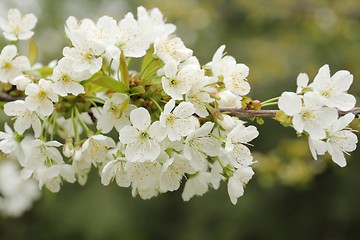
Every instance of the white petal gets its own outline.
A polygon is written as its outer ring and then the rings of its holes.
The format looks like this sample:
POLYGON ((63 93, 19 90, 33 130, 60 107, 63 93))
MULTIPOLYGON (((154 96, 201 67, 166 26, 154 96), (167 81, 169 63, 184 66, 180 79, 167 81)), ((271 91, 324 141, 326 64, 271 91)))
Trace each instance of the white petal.
POLYGON ((300 73, 297 78, 297 84, 298 88, 297 89, 297 93, 300 93, 302 90, 302 88, 307 86, 309 82, 309 78, 307 74, 305 73, 300 73))
POLYGON ((290 116, 294 116, 296 114, 300 113, 300 112, 302 109, 302 104, 300 96, 299 97, 296 93, 290 92, 283 92, 278 102, 279 109, 283 111, 286 115, 290 116))
POLYGON ((162 127, 159 121, 155 121, 150 127, 148 132, 150 137, 155 140, 159 142, 163 141, 165 139, 167 132, 166 133, 166 128, 162 127))
POLYGON ((228 182, 228 183, 227 187, 229 196, 231 201, 234 205, 237 203, 237 199, 243 195, 244 193, 244 189, 241 181, 238 179, 234 177, 231 177, 228 182))
POLYGON ((192 103, 186 102, 181 102, 175 109, 173 113, 175 116, 185 118, 190 116, 194 114, 195 113, 195 109, 192 103))
POLYGON ((340 148, 335 144, 333 144, 329 143, 327 149, 331 156, 333 161, 341 167, 345 167, 347 163, 343 153, 340 148))
POLYGON ((175 105, 175 101, 174 99, 170 99, 170 100, 164 107, 164 112, 162 113, 166 114, 170 114, 170 112, 174 109, 175 105))
POLYGON ((133 126, 142 131, 146 130, 150 125, 151 121, 150 115, 148 111, 145 108, 141 107, 142 108, 134 109, 130 114, 130 120, 133 126))
POLYGON ((126 126, 121 129, 119 134, 119 138, 121 142, 121 143, 125 144, 132 143, 138 141, 139 135, 139 133, 137 129, 131 126, 126 126))
POLYGON ((314 79, 313 83, 316 88, 321 89, 330 79, 330 71, 329 66, 330 65, 326 64, 320 68, 318 72, 318 73, 314 79))
POLYGON ((349 113, 341 117, 332 125, 330 130, 331 130, 332 133, 339 131, 345 128, 352 122, 355 117, 355 115, 351 113, 349 113))

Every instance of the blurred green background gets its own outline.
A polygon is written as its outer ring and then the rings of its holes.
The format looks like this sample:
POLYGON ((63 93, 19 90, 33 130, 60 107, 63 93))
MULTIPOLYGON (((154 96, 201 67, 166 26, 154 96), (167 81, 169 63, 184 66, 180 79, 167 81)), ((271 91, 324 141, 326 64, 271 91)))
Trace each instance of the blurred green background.
MULTIPOLYGON (((17 219, 0 218, 0 239, 277 239, 319 239, 323 240, 360 239, 360 161, 360 150, 355 151, 348 160, 348 166, 343 169, 332 163, 328 156, 315 161, 311 158, 306 140, 298 138, 292 129, 284 128, 269 118, 264 125, 258 127, 261 135, 254 143, 255 175, 248 185, 245 194, 234 207, 228 199, 225 183, 216 191, 212 190, 202 197, 197 197, 187 202, 182 201, 180 192, 168 193, 147 201, 132 197, 129 189, 120 189, 114 184, 104 188, 94 170, 86 187, 65 184, 60 193, 54 194, 44 191, 43 197, 35 203, 33 209, 17 219)), ((328 63, 333 73, 342 69, 347 69, 356 76, 350 92, 358 97, 360 92, 360 2, 356 0, 300 0, 296 1, 280 0, 189 0, 175 1, 157 0, 153 1, 129 0, 94 1, 84 0, 41 1, 37 0, 2 0, 0 4, 0 14, 5 17, 8 8, 17 7, 24 13, 33 12, 39 17, 35 38, 40 48, 40 60, 45 63, 61 57, 62 49, 67 43, 64 37, 63 25, 69 15, 96 20, 99 16, 108 15, 120 20, 128 10, 136 14, 136 7, 143 4, 146 8, 159 7, 168 21, 177 25, 177 33, 203 64, 211 60, 213 54, 220 45, 225 44, 227 52, 250 67, 249 81, 252 87, 250 97, 263 100, 280 95, 284 90, 295 91, 297 73, 307 72, 312 80, 320 67, 328 63)), ((355 120, 353 127, 358 128, 359 121, 355 120)), ((1 47, 6 42, 1 39, 1 47)))

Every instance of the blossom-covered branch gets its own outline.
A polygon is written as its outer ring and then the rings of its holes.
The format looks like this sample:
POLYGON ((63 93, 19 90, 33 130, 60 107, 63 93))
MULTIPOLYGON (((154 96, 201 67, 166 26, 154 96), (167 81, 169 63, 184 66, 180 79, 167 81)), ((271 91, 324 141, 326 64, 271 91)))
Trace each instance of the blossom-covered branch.
MULTIPOLYGON (((246 117, 274 117, 285 126, 292 126, 298 133, 309 137, 309 145, 314 159, 328 151, 334 162, 342 167, 346 165, 344 154, 356 150, 357 136, 347 127, 360 110, 355 107, 355 97, 347 93, 354 77, 347 71, 339 71, 331 77, 328 65, 323 66, 311 84, 306 74, 299 75, 297 92, 285 92, 279 97, 262 102, 252 102, 248 95, 251 89, 248 79, 249 68, 225 53, 225 45, 220 46, 208 63, 203 66, 181 39, 175 35, 176 25, 166 23, 161 12, 156 8, 149 11, 139 6, 136 17, 131 13, 126 14, 120 21, 108 16, 101 17, 95 21, 88 19, 79 20, 71 16, 66 20, 65 31, 70 43, 62 49, 63 57, 49 64, 35 64, 37 48, 31 39, 37 19, 33 14, 22 14, 16 9, 9 10, 8 19, 0 19, 0 27, 5 38, 11 42, 0 51, 0 84, 5 90, 0 96, 0 100, 4 101, 4 113, 12 119, 14 131, 5 123, 5 131, 0 133, 0 148, 6 161, 16 162, 21 168, 21 176, 31 182, 36 181, 40 189, 44 186, 53 192, 59 192, 63 182, 85 184, 91 168, 97 168, 103 185, 109 185, 113 180, 120 187, 131 187, 133 195, 148 199, 167 192, 180 189, 181 181, 185 182, 182 197, 186 202, 193 197, 202 195, 211 188, 218 189, 221 183, 225 182, 231 202, 235 205, 254 173, 253 169, 254 159, 250 150, 251 142, 260 134, 255 126, 239 118, 246 117), (18 54, 17 42, 27 40, 31 42, 28 56, 18 54), (261 110, 260 108, 277 104, 280 110, 261 110), (131 58, 139 58, 141 63, 132 65, 131 58)), ((29 195, 28 199, 32 200, 36 194, 29 195)))
MULTIPOLYGON (((276 112, 277 114, 278 110, 253 110, 249 109, 229 108, 219 108, 220 113, 221 112, 228 113, 229 115, 238 117, 243 118, 262 117, 272 117, 272 118, 276 117, 276 112)), ((346 115, 347 113, 351 113, 355 115, 356 119, 360 117, 360 107, 356 107, 346 111, 344 111, 338 110, 340 116, 346 115)))

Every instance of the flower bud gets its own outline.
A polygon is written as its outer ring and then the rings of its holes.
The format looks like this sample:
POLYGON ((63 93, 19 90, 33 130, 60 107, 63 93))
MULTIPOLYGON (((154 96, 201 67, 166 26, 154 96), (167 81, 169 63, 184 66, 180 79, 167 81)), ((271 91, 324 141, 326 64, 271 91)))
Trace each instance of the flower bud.
POLYGON ((211 113, 214 118, 216 119, 223 120, 224 118, 221 112, 217 109, 213 109, 211 113))
POLYGON ((220 100, 218 100, 219 108, 241 108, 241 97, 236 95, 230 91, 228 90, 224 90, 226 91, 223 91, 218 94, 220 98, 220 100))
POLYGON ((73 144, 72 138, 66 138, 65 140, 65 144, 63 146, 63 155, 70 158, 71 157, 73 156, 75 152, 75 148, 73 144))
POLYGON ((16 85, 17 89, 21 91, 25 91, 26 86, 32 82, 32 81, 29 77, 22 75, 20 76, 19 76, 12 80, 11 83, 14 85, 16 85))
POLYGON ((219 96, 219 92, 211 92, 210 95, 210 97, 218 101, 222 100, 221 99, 220 94, 219 96))

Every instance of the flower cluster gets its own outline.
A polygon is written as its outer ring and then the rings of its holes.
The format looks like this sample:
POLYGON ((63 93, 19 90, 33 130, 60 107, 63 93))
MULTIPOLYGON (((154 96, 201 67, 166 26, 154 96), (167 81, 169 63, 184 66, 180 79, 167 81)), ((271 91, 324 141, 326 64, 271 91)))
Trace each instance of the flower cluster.
MULTIPOLYGON (((23 167, 22 174, 25 179, 32 178, 37 180, 40 188, 46 186, 51 192, 58 192, 63 182, 85 184, 91 168, 98 168, 103 185, 107 185, 114 180, 121 187, 131 187, 133 194, 148 199, 162 193, 179 190, 182 180, 185 184, 182 196, 185 202, 196 195, 202 195, 210 188, 218 189, 221 181, 227 182, 229 196, 234 205, 243 194, 245 186, 254 174, 252 169, 253 157, 247 145, 260 134, 255 127, 219 111, 220 107, 239 107, 243 98, 251 91, 247 78, 250 69, 245 65, 237 63, 233 57, 224 55, 225 46, 221 46, 214 55, 212 61, 202 66, 191 50, 185 46, 181 39, 174 35, 175 26, 165 22, 161 12, 157 9, 147 10, 139 6, 136 18, 131 12, 119 21, 105 15, 95 22, 89 19, 78 20, 70 16, 65 25, 65 32, 71 44, 63 49, 63 57, 54 63, 40 67, 31 60, 34 56, 20 56, 15 45, 5 46, 0 55, 0 81, 9 87, 7 91, 18 99, 4 104, 4 112, 14 120, 14 131, 5 124, 5 132, 1 132, 0 149, 6 154, 19 155, 19 144, 26 145, 27 152, 18 157, 19 164, 23 167), (132 69, 131 58, 141 58, 141 65, 132 69)), ((8 21, 2 20, 0 25, 6 38, 12 41, 30 39, 36 20, 33 15, 21 16, 18 10, 9 10, 8 21)), ((30 52, 37 52, 32 42, 30 52)))
POLYGON ((345 70, 338 71, 331 77, 328 64, 320 68, 313 82, 309 84, 309 78, 307 74, 303 73, 298 75, 297 82, 297 92, 284 92, 279 99, 278 104, 279 108, 289 117, 288 121, 290 121, 294 129, 300 134, 304 133, 308 135, 309 139, 309 144, 312 155, 316 161, 318 155, 324 155, 327 151, 331 156, 333 161, 337 164, 342 167, 346 166, 346 161, 343 153, 355 151, 358 140, 356 135, 350 130, 346 128, 354 118, 355 114, 349 113, 339 118, 338 110, 347 111, 351 109, 355 106, 356 101, 355 97, 347 92, 353 81, 353 75, 345 70))
POLYGON ((251 89, 247 79, 249 68, 224 53, 226 46, 220 46, 209 63, 201 65, 191 49, 187 48, 181 39, 174 34, 176 27, 172 24, 165 23, 162 13, 156 8, 149 11, 139 6, 136 17, 130 12, 119 21, 105 15, 96 21, 69 17, 65 25, 65 32, 70 42, 63 50, 63 57, 44 66, 36 62, 37 48, 31 37, 37 20, 33 14, 22 15, 16 8, 9 11, 8 20, 0 19, 0 27, 4 32, 5 38, 13 42, 0 51, 0 83, 4 92, 14 100, 4 104, 4 113, 12 119, 14 131, 6 122, 4 132, 0 132, 0 149, 6 158, 16 158, 22 169, 21 176, 25 179, 36 179, 40 188, 44 186, 52 192, 58 192, 64 182, 85 184, 91 168, 97 168, 103 185, 109 185, 113 180, 119 187, 131 187, 133 196, 139 195, 142 199, 148 199, 169 191, 177 191, 184 180, 182 197, 186 201, 197 195, 202 195, 211 188, 218 189, 222 181, 226 182, 229 196, 234 205, 244 193, 244 188, 254 174, 252 167, 254 161, 248 145, 259 135, 256 127, 226 113, 223 108, 236 108, 246 110, 257 110, 278 101, 279 108, 278 119, 284 124, 292 125, 299 134, 303 133, 309 136, 310 149, 315 159, 328 151, 339 166, 345 166, 346 162, 343 153, 354 151, 357 143, 357 136, 345 127, 355 118, 351 113, 339 118, 338 110, 347 111, 355 106, 355 98, 347 92, 354 77, 347 71, 340 71, 331 77, 327 65, 321 68, 311 85, 306 74, 299 74, 297 92, 284 92, 281 97, 262 102, 252 100, 247 96, 251 89), (16 43, 21 40, 29 40, 29 56, 23 56, 18 53, 16 43))

